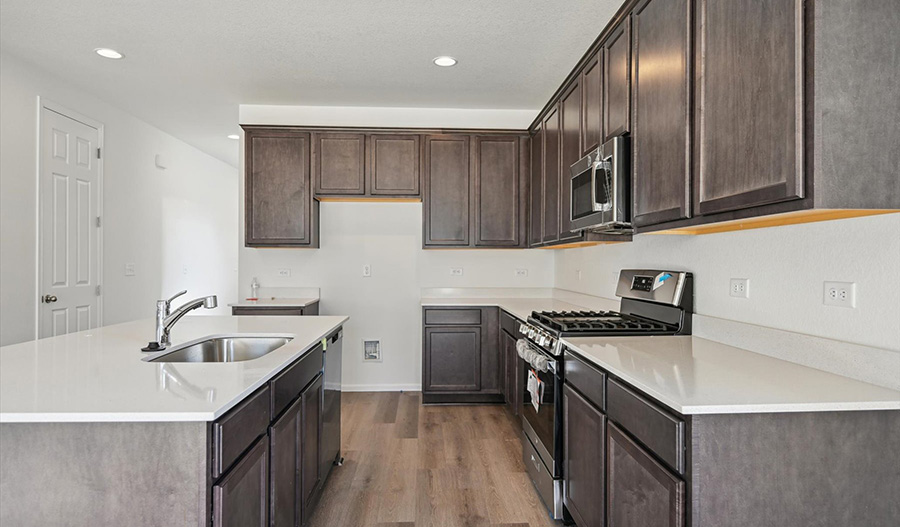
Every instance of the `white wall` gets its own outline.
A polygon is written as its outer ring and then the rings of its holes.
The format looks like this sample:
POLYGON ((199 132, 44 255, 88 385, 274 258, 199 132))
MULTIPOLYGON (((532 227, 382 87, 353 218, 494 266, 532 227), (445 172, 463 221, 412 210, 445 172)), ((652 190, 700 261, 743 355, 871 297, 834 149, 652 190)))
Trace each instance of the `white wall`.
POLYGON ((36 214, 37 99, 38 95, 105 124, 103 200, 104 274, 104 325, 153 316, 157 299, 185 287, 192 295, 219 294, 220 312, 227 313, 226 303, 236 298, 238 228, 238 170, 206 154, 132 116, 97 99, 69 83, 12 56, 0 52, 0 294, 0 346, 28 340, 35 336, 36 214), (170 166, 164 171, 155 167, 155 154, 164 154, 170 166), (124 277, 124 263, 136 263, 136 276, 124 277))
POLYGON ((321 204, 321 249, 262 249, 242 248, 240 252, 240 294, 248 296, 251 279, 256 276, 263 287, 319 287, 321 291, 320 313, 350 315, 344 334, 343 382, 349 389, 418 389, 421 383, 421 326, 420 289, 424 287, 551 287, 553 279, 553 256, 549 251, 531 250, 422 250, 422 203, 345 203, 327 202, 321 204), (380 363, 362 362, 362 339, 381 339, 384 360, 380 363), (450 267, 463 267, 463 277, 449 276, 450 267), (364 278, 361 272, 364 264, 372 265, 372 277, 364 278), (529 272, 526 278, 515 277, 516 268, 526 268, 529 272), (283 267, 291 270, 290 278, 280 278, 277 274, 283 267))
POLYGON ((819 336, 864 345, 900 350, 900 252, 900 213, 878 216, 697 236, 644 234, 636 237, 632 243, 557 251, 555 265, 555 287, 614 299, 613 273, 622 268, 661 268, 692 271, 695 277, 695 311, 699 314, 819 336), (857 309, 823 306, 823 281, 855 282, 857 286, 857 309), (750 292, 748 300, 729 296, 729 278, 749 278, 750 292), (576 276, 579 269, 583 275, 580 281, 576 276))

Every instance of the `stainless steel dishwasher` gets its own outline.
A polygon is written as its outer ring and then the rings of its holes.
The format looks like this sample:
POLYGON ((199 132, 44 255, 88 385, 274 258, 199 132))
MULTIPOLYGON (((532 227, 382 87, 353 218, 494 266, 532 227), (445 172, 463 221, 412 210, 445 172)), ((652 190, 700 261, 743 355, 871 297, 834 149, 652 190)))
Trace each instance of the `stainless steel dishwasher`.
POLYGON ((327 478, 333 466, 341 464, 343 460, 341 453, 341 388, 342 366, 342 328, 339 328, 327 338, 324 353, 323 419, 320 452, 320 476, 323 481, 327 478))

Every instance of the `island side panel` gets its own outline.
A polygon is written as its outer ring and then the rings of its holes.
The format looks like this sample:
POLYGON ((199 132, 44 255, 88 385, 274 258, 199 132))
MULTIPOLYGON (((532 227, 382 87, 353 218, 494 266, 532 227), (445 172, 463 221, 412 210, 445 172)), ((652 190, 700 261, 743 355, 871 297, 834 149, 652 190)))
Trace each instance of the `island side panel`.
POLYGON ((113 526, 202 526, 207 524, 207 423, 0 423, 0 524, 22 526, 69 525, 113 526))
POLYGON ((846 525, 893 526, 900 515, 900 421, 900 411, 848 411, 838 412, 717 415, 694 415, 692 421, 692 526, 760 526, 777 527, 846 525))

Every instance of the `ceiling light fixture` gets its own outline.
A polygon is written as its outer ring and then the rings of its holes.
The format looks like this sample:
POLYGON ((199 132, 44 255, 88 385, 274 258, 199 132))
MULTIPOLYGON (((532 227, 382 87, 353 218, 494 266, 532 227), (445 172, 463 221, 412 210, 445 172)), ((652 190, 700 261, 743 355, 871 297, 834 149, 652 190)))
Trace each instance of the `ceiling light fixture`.
POLYGON ((453 66, 457 64, 457 59, 449 56, 440 56, 433 59, 434 64, 441 67, 449 67, 453 66))
POLYGON ((232 134, 227 136, 228 139, 236 140, 240 139, 240 136, 236 134, 232 134))
POLYGON ((93 51, 102 57, 110 59, 120 59, 124 57, 124 55, 120 53, 115 50, 108 48, 97 48, 93 51))

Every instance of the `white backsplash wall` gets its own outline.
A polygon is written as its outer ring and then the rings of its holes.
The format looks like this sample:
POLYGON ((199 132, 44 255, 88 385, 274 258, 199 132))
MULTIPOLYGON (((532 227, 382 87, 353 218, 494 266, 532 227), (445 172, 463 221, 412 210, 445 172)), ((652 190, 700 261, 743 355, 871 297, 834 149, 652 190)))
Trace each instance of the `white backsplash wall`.
POLYGON ((877 216, 698 236, 643 234, 635 237, 633 243, 555 251, 555 287, 614 299, 615 286, 614 275, 620 268, 657 268, 692 271, 695 278, 695 311, 699 314, 894 350, 900 349, 900 213, 877 216), (853 309, 823 305, 823 281, 855 282, 857 307, 853 309), (736 298, 729 295, 730 278, 749 278, 749 298, 736 298))
POLYGON ((354 203, 326 202, 320 206, 320 249, 240 249, 240 295, 248 296, 252 278, 256 276, 263 287, 320 287, 320 314, 350 315, 344 334, 343 383, 350 390, 419 389, 421 382, 421 322, 420 289, 424 287, 551 287, 553 282, 553 254, 547 250, 422 250, 422 203, 354 203), (383 362, 363 362, 362 339, 381 339, 383 362), (463 276, 450 276, 450 267, 462 267, 463 276), (528 277, 515 277, 515 269, 528 269, 528 277), (371 266, 371 277, 362 277, 365 263, 371 266), (279 269, 290 269, 290 277, 279 276, 279 269))

